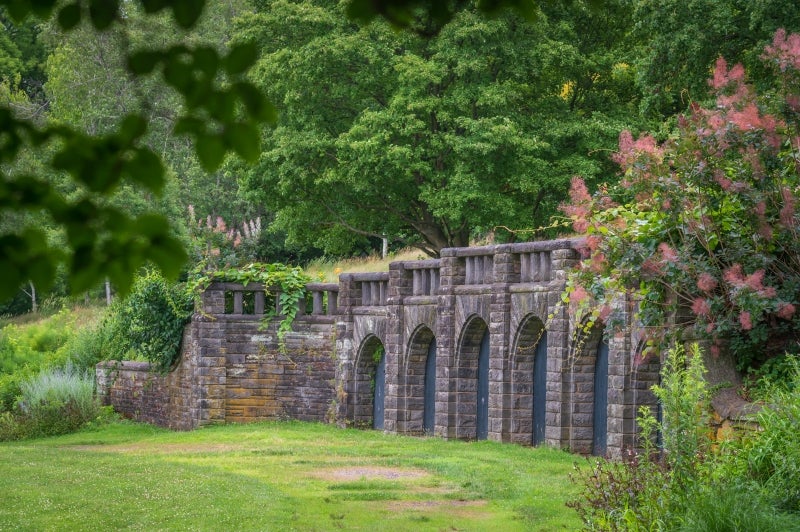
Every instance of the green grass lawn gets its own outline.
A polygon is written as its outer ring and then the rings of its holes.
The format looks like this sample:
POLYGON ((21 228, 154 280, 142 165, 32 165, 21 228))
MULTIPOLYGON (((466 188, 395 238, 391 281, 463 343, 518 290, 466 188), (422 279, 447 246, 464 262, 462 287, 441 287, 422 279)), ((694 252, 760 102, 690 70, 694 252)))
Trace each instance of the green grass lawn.
POLYGON ((178 433, 132 423, 120 423, 61 437, 0 444, 0 530, 356 530, 418 531, 425 530, 575 530, 581 525, 573 511, 563 505, 577 489, 567 478, 576 457, 560 451, 489 442, 463 442, 387 435, 374 431, 345 430, 322 424, 282 422, 211 427, 191 432, 178 433))

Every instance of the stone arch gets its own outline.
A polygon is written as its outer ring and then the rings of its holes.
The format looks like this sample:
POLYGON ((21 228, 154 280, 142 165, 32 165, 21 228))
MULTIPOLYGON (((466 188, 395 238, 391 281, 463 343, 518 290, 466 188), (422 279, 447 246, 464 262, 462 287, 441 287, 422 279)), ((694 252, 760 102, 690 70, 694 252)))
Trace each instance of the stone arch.
POLYGON ((375 335, 367 335, 362 341, 359 347, 356 358, 355 369, 347 394, 350 408, 348 409, 352 414, 351 420, 356 427, 367 428, 367 427, 383 429, 383 417, 385 410, 385 371, 386 355, 383 342, 375 335), (383 366, 383 375, 379 375, 383 366))
POLYGON ((538 316, 531 313, 522 319, 513 341, 510 364, 511 415, 511 441, 529 445, 544 443, 544 429, 546 425, 547 375, 547 333, 544 324, 538 316), (538 437, 534 428, 538 422, 540 430, 538 437), (538 377, 539 383, 534 382, 538 377))
POLYGON ((454 370, 451 374, 455 376, 455 389, 450 404, 450 414, 455 420, 455 434, 457 438, 470 439, 485 439, 486 435, 478 433, 479 416, 485 414, 488 418, 488 397, 486 397, 486 405, 481 405, 479 412, 479 389, 483 383, 488 391, 488 373, 485 377, 485 383, 482 382, 479 374, 481 358, 485 359, 488 364, 488 355, 487 351, 489 330, 487 323, 480 316, 472 315, 466 321, 459 338, 454 370))
POLYGON ((403 387, 403 396, 405 405, 404 412, 405 425, 404 432, 412 434, 433 434, 435 416, 436 340, 433 332, 427 325, 420 325, 411 335, 405 359, 405 366, 401 371, 404 380, 403 387))

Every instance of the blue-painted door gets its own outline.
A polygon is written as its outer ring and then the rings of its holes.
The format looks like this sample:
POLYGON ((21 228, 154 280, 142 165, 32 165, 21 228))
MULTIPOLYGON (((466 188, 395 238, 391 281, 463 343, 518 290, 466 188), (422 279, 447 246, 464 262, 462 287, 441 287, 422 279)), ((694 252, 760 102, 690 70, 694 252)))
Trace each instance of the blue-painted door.
POLYGON ((373 427, 376 429, 384 429, 384 409, 385 389, 386 357, 384 353, 377 365, 375 375, 373 402, 373 427))
POLYGON ((595 366, 594 379, 593 420, 593 433, 592 454, 599 456, 605 456, 607 448, 607 417, 608 395, 608 358, 609 352, 607 342, 601 341, 598 347, 595 366))
POLYGON ((533 377, 533 424, 532 445, 538 445, 544 442, 545 438, 546 416, 546 397, 547 375, 547 332, 543 331, 535 350, 533 377))
POLYGON ((487 439, 488 435, 489 378, 489 333, 487 329, 481 341, 478 360, 477 387, 477 408, 476 431, 476 438, 479 440, 487 439))
POLYGON ((424 386, 424 398, 423 429, 426 434, 433 434, 435 423, 435 409, 436 375, 436 341, 434 338, 430 344, 426 360, 424 386))

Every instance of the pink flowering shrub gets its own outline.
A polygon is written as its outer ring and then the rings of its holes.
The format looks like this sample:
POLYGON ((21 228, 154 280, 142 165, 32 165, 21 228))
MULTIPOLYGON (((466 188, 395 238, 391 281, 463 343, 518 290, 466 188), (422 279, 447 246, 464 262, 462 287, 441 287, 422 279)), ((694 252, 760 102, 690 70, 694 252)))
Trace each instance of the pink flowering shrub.
POLYGON ((196 219, 194 207, 190 204, 188 208, 189 220, 188 226, 190 235, 193 261, 202 270, 216 270, 241 266, 256 259, 251 243, 257 240, 261 231, 261 218, 242 222, 241 227, 229 227, 225 220, 220 216, 214 217, 210 215, 196 219))
POLYGON ((586 236, 581 267, 570 280, 570 290, 580 305, 593 305, 595 312, 621 293, 633 293, 639 321, 644 325, 654 347, 670 332, 670 316, 694 327, 714 342, 713 352, 726 340, 743 369, 757 366, 772 355, 798 350, 800 320, 797 310, 800 297, 800 240, 798 236, 800 179, 800 36, 779 30, 762 58, 774 67, 778 82, 769 93, 759 94, 748 82, 742 65, 729 66, 721 57, 708 84, 716 96, 715 108, 693 107, 690 115, 680 117, 672 138, 660 143, 647 134, 636 139, 627 131, 620 135, 619 150, 613 157, 623 170, 621 183, 590 195, 582 179, 573 179, 570 202, 561 208, 572 220, 574 231, 586 236))

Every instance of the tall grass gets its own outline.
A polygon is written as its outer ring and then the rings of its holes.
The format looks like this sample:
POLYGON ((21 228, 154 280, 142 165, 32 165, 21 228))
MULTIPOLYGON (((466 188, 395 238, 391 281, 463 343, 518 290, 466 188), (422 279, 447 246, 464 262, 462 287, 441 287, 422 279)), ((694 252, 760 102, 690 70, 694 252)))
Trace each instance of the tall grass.
POLYGON ((23 381, 20 385, 21 395, 17 403, 18 408, 13 418, 8 415, 3 419, 8 432, 6 439, 64 434, 76 430, 88 422, 96 419, 100 414, 101 408, 94 394, 94 377, 92 373, 80 370, 68 363, 64 368, 51 368, 40 372, 33 377, 23 381), (12 421, 16 421, 17 427, 10 426, 12 421))
POLYGON ((20 387, 22 393, 20 403, 20 407, 23 413, 30 414, 43 404, 72 404, 82 412, 96 413, 96 402, 94 398, 94 375, 86 371, 81 371, 68 363, 65 367, 52 369, 43 371, 34 377, 23 382, 20 387))
POLYGON ((334 260, 323 258, 312 261, 305 268, 306 273, 316 282, 338 282, 339 273, 360 272, 373 272, 388 271, 389 262, 400 261, 425 260, 430 258, 420 251, 409 248, 398 252, 389 254, 385 260, 373 254, 367 257, 334 260))

